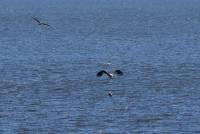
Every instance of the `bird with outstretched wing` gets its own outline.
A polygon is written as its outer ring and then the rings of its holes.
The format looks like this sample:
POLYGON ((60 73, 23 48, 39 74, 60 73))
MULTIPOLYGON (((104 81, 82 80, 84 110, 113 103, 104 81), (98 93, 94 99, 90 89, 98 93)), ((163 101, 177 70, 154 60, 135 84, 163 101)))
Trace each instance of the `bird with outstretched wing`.
POLYGON ((32 17, 32 19, 36 21, 38 24, 39 25, 49 26, 50 28, 50 25, 46 23, 41 22, 40 20, 35 17, 32 17))

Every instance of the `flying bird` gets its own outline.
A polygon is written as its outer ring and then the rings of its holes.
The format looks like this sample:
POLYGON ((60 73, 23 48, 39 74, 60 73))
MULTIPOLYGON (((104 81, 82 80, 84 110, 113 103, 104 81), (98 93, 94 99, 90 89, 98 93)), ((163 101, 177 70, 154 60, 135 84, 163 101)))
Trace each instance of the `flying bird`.
POLYGON ((116 75, 115 74, 120 76, 124 74, 123 73, 121 70, 116 70, 112 73, 108 72, 104 70, 102 70, 97 73, 97 77, 101 77, 104 73, 105 74, 110 78, 112 78, 116 75))
POLYGON ((50 28, 50 25, 46 23, 44 23, 39 20, 35 17, 32 17, 32 19, 36 21, 38 24, 38 25, 49 26, 50 28))

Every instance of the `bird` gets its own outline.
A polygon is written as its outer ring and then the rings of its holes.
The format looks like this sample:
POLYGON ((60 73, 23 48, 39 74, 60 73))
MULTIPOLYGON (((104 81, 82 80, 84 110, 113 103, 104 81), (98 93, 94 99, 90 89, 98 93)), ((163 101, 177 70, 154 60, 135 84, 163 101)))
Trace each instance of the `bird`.
POLYGON ((109 91, 108 94, 111 98, 112 96, 113 95, 111 91, 109 91))
POLYGON ((124 74, 123 73, 121 70, 116 70, 112 73, 108 72, 104 70, 102 70, 97 73, 97 77, 101 77, 104 73, 105 74, 110 78, 112 78, 116 75, 115 74, 120 76, 124 74))
POLYGON ((46 23, 44 23, 39 20, 35 17, 32 17, 32 19, 36 21, 38 24, 39 25, 47 26, 50 27, 50 25, 46 23))

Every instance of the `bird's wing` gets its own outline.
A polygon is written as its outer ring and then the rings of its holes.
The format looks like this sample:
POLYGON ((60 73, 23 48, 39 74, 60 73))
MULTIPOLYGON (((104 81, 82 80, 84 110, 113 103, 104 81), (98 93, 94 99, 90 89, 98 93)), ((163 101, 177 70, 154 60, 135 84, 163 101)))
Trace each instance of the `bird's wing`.
POLYGON ((50 25, 46 23, 39 23, 42 25, 49 26, 50 28, 50 25))
POLYGON ((37 19, 38 18, 33 17, 32 18, 32 19, 39 23, 41 22, 37 19))
POLYGON ((102 70, 97 73, 97 77, 99 77, 103 75, 103 73, 107 74, 108 73, 104 70, 102 70))
POLYGON ((123 72, 120 70, 115 70, 114 74, 115 73, 119 75, 123 75, 123 72))

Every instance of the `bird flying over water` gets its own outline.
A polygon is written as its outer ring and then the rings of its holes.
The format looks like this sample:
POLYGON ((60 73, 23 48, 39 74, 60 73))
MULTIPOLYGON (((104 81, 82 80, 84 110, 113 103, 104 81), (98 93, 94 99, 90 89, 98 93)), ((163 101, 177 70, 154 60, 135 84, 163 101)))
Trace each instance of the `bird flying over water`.
POLYGON ((32 17, 32 19, 36 21, 38 24, 39 25, 49 26, 50 28, 50 25, 46 23, 44 23, 39 20, 35 17, 32 17))
POLYGON ((124 74, 123 73, 121 70, 116 70, 112 73, 110 73, 104 70, 102 70, 97 73, 97 77, 100 77, 104 74, 106 74, 109 78, 113 78, 115 74, 120 76, 124 74))

